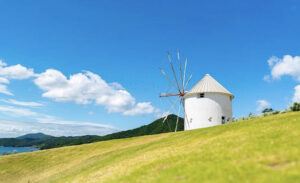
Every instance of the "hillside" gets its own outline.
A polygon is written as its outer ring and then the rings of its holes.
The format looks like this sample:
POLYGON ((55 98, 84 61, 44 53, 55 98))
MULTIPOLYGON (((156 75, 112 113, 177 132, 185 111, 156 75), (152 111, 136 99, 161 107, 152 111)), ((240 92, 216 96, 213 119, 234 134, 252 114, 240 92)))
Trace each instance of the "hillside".
POLYGON ((52 136, 41 133, 29 133, 31 134, 27 134, 22 136, 17 137, 17 139, 39 139, 43 138, 52 137, 52 136))
MULTIPOLYGON (((168 116, 168 118, 165 123, 162 123, 163 119, 163 118, 156 120, 150 124, 146 125, 133 129, 114 133, 103 136, 97 136, 89 135, 77 137, 68 138, 64 137, 60 137, 46 141, 41 147, 41 149, 47 149, 65 146, 72 145, 76 145, 90 143, 94 142, 110 140, 114 139, 118 139, 148 135, 164 133, 169 132, 174 132, 176 124, 177 116, 172 114, 168 116)), ((178 129, 178 131, 183 131, 184 127, 184 120, 181 118, 179 118, 178 129)))
MULTIPOLYGON (((17 147, 26 147, 33 146, 38 147, 41 149, 47 149, 66 146, 83 144, 95 142, 108 140, 125 138, 156 134, 170 132, 174 132, 176 124, 177 116, 172 114, 168 118, 164 124, 162 123, 163 119, 158 119, 151 123, 134 129, 114 133, 103 136, 91 135, 80 136, 74 137, 56 137, 45 135, 41 133, 33 134, 28 134, 20 137, 14 138, 4 138, 0 139, 0 146, 17 147)), ((184 127, 184 123, 182 118, 179 118, 178 131, 182 131, 184 127)))
POLYGON ((0 183, 37 182, 83 182, 87 183, 94 182, 199 182, 264 182, 268 183, 285 182, 291 183, 300 181, 300 113, 289 112, 284 114, 275 115, 232 123, 209 128, 173 133, 168 133, 123 139, 112 140, 76 146, 63 147, 35 152, 4 156, 0 157, 0 183))

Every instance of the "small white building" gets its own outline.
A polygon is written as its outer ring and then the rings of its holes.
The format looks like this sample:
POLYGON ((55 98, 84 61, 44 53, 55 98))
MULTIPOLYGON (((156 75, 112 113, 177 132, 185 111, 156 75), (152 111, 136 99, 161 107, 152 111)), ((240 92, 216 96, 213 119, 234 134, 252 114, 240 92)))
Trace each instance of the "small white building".
POLYGON ((234 97, 232 94, 213 78, 208 74, 206 74, 193 88, 184 95, 184 105, 185 109, 184 126, 184 130, 190 130, 200 128, 202 128, 219 125, 233 121, 232 120, 232 100, 234 97))

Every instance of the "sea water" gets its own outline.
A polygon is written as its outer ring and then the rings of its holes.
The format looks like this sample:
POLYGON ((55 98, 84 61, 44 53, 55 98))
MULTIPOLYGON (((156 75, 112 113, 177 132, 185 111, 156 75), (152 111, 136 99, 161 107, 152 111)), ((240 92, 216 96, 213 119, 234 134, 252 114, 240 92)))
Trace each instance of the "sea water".
POLYGON ((4 147, 0 146, 0 157, 3 153, 7 152, 12 153, 16 152, 15 153, 29 152, 36 151, 40 150, 38 148, 28 147, 4 147))

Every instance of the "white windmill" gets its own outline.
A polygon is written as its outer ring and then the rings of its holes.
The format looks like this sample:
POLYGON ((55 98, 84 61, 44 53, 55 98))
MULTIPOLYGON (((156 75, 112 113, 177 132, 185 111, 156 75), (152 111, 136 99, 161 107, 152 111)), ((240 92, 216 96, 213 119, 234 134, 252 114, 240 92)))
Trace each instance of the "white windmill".
POLYGON ((169 61, 173 74, 175 82, 166 74, 164 70, 160 68, 161 71, 176 90, 176 93, 169 93, 160 95, 160 97, 169 97, 174 96, 178 97, 172 105, 170 109, 162 122, 164 123, 178 102, 179 101, 178 113, 176 123, 175 132, 177 131, 179 116, 181 111, 181 107, 183 107, 184 119, 184 130, 188 130, 207 127, 214 126, 230 122, 232 121, 232 100, 234 96, 211 76, 207 74, 190 90, 186 93, 186 88, 192 77, 192 75, 186 80, 186 76, 187 58, 185 61, 184 67, 184 71, 182 71, 181 62, 179 52, 177 52, 177 57, 179 66, 180 80, 178 82, 178 77, 174 68, 170 54, 168 52, 168 57, 169 61))

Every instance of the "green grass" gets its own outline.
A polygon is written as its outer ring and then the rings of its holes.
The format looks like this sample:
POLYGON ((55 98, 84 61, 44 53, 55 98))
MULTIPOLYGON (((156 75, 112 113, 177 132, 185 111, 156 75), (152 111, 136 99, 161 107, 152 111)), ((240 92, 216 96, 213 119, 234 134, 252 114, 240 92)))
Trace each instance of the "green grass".
POLYGON ((65 147, 0 157, 0 182, 6 183, 29 182, 76 182, 80 183, 99 182, 192 182, 241 182, 245 183, 262 182, 270 183, 283 182, 299 182, 300 178, 300 113, 289 112, 284 114, 275 115, 232 123, 210 128, 173 133, 169 133, 100 142, 82 145, 65 147))

